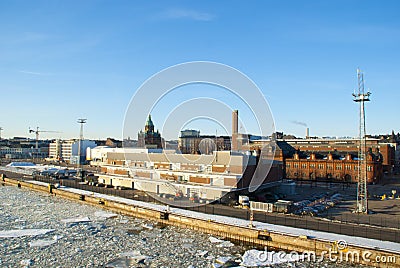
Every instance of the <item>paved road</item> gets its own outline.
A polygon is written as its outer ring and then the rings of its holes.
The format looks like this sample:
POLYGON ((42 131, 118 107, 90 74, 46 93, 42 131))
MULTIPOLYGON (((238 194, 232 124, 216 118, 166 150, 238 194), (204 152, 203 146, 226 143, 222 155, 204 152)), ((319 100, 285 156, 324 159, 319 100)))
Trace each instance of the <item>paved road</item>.
MULTIPOLYGON (((363 237, 380 240, 390 241, 400 243, 400 230, 396 229, 386 228, 364 225, 343 223, 317 219, 309 216, 301 216, 273 213, 254 212, 254 220, 267 223, 321 231, 353 236, 363 237)), ((63 180, 63 185, 70 187, 74 187, 86 190, 138 200, 149 202, 159 202, 140 190, 120 190, 112 188, 108 188, 85 185, 82 185, 73 180, 63 180)), ((249 210, 234 208, 219 204, 208 204, 187 209, 195 211, 239 218, 249 220, 249 210)), ((7 177, 23 179, 23 175, 19 174, 6 172, 7 177)), ((50 182, 59 182, 46 178, 37 178, 40 180, 50 182)))

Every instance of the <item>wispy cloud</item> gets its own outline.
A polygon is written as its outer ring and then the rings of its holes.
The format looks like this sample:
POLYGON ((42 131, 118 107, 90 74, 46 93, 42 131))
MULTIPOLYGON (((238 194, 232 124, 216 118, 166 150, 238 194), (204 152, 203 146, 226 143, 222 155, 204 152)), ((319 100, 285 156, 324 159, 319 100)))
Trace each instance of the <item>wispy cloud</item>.
POLYGON ((307 127, 307 124, 304 122, 294 120, 290 122, 297 125, 300 125, 306 127, 307 127))
POLYGON ((34 75, 41 76, 52 75, 49 73, 33 72, 31 71, 21 70, 19 70, 21 71, 17 71, 20 73, 34 75))
POLYGON ((202 12, 194 10, 181 8, 170 8, 161 13, 161 18, 166 19, 187 19, 199 21, 211 21, 215 19, 215 15, 210 13, 202 12))

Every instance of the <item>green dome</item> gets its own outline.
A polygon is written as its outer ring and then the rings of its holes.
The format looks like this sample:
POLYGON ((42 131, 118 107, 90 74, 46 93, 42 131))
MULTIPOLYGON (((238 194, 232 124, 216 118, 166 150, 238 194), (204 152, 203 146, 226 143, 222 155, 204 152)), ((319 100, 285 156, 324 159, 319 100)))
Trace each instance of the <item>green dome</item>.
POLYGON ((149 115, 146 123, 146 126, 154 126, 151 118, 151 115, 149 115))

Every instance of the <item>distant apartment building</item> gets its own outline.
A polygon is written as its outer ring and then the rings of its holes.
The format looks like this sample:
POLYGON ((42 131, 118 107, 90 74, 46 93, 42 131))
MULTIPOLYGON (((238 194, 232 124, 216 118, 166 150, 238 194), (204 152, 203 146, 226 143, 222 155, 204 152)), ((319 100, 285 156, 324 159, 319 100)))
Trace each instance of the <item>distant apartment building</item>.
POLYGON ((28 138, 19 137, 15 137, 11 139, 5 139, 1 140, 0 149, 0 157, 10 159, 17 159, 40 158, 44 158, 48 156, 49 144, 52 141, 46 140, 41 140, 37 141, 38 149, 36 149, 36 141, 28 138))
POLYGON ((178 140, 178 149, 181 153, 186 154, 213 154, 214 151, 222 151, 231 149, 231 137, 229 136, 200 135, 200 131, 196 130, 187 129, 182 131, 180 136, 178 140))
MULTIPOLYGON (((71 139, 73 140, 62 140, 58 139, 51 143, 50 142, 49 151, 49 158, 55 160, 63 161, 74 164, 78 162, 79 140, 71 139)), ((93 148, 97 146, 95 142, 90 140, 81 140, 81 152, 80 154, 81 158, 81 162, 86 159, 86 154, 87 148, 93 148)))
POLYGON ((47 157, 48 153, 48 148, 39 148, 37 151, 35 148, 31 148, 11 147, 3 146, 1 147, 0 148, 0 157, 8 159, 18 159, 39 158, 43 158, 47 157))

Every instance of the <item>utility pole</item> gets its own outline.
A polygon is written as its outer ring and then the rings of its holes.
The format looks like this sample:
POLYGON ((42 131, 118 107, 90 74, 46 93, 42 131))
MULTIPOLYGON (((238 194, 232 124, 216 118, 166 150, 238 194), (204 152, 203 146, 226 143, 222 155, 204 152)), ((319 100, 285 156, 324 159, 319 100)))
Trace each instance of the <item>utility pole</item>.
POLYGON ((80 134, 78 146, 78 159, 77 163, 79 169, 80 166, 81 160, 81 155, 82 143, 81 145, 83 138, 83 127, 87 120, 82 118, 83 119, 78 119, 77 123, 78 122, 81 126, 80 127, 80 134))
POLYGON ((368 214, 368 207, 367 184, 367 159, 366 136, 365 109, 364 103, 370 101, 369 96, 372 94, 369 92, 365 93, 364 88, 364 79, 363 74, 361 70, 357 69, 358 87, 358 92, 353 93, 354 101, 359 103, 359 132, 358 169, 357 199, 357 206, 355 212, 358 213, 368 214))

